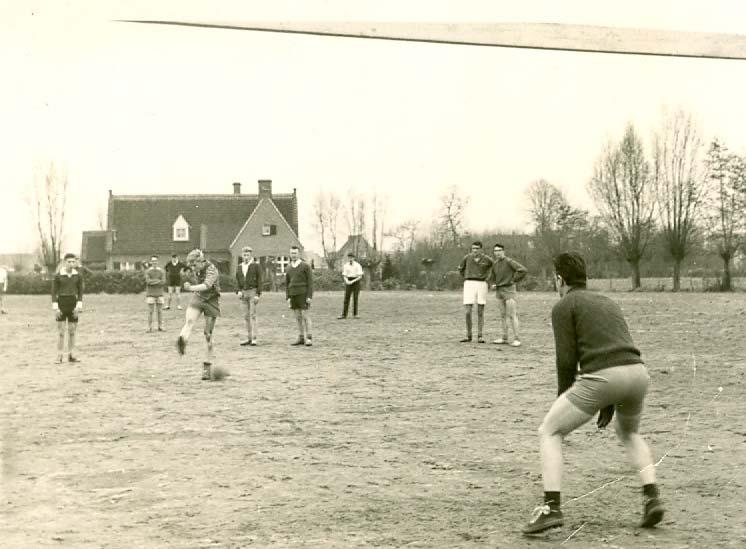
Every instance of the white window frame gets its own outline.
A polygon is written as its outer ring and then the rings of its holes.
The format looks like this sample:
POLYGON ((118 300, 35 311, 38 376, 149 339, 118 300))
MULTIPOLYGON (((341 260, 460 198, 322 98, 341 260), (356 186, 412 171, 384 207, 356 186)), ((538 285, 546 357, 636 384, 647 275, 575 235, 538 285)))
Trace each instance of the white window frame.
POLYGON ((262 233, 261 231, 262 236, 271 236, 271 224, 263 224, 262 227, 262 233))
POLYGON ((290 265, 290 260, 289 256, 276 256, 275 261, 277 267, 276 274, 280 275, 284 275, 286 272, 286 267, 290 265), (285 261, 285 263, 282 262, 283 258, 285 261))
POLYGON ((181 213, 174 223, 172 227, 172 237, 173 241, 182 242, 189 242, 189 225, 181 213), (183 230, 183 234, 179 233, 183 230))

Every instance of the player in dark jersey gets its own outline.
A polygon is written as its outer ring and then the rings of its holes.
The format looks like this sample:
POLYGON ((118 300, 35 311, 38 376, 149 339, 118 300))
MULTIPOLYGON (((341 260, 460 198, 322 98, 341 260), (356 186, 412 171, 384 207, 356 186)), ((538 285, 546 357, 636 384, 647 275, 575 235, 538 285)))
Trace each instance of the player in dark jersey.
POLYGON ((52 307, 55 312, 58 331, 57 356, 56 363, 62 363, 66 331, 68 336, 68 362, 80 362, 74 354, 76 333, 78 322, 78 314, 82 311, 83 289, 83 280, 81 275, 77 270, 78 261, 76 256, 70 252, 64 255, 64 263, 53 279, 52 286, 52 307))
POLYGON ((587 422, 598 412, 597 426, 605 429, 616 412, 616 432, 641 480, 644 503, 642 527, 652 527, 662 520, 664 512, 655 480, 655 468, 650 449, 638 431, 649 376, 638 349, 633 342, 620 307, 606 296, 586 290, 586 271, 584 259, 576 253, 563 253, 553 258, 557 284, 561 299, 552 308, 552 324, 555 338, 558 396, 539 428, 540 448, 544 489, 544 503, 535 509, 530 521, 523 529, 524 534, 536 534, 563 524, 560 497, 563 458, 562 445, 564 437, 587 422))
POLYGON ((180 295, 182 283, 182 272, 186 269, 186 265, 179 261, 177 254, 173 254, 170 261, 163 267, 166 273, 166 279, 168 290, 168 299, 166 305, 162 308, 167 311, 171 306, 172 299, 175 295, 176 300, 177 309, 181 310, 182 308, 180 304, 180 295))

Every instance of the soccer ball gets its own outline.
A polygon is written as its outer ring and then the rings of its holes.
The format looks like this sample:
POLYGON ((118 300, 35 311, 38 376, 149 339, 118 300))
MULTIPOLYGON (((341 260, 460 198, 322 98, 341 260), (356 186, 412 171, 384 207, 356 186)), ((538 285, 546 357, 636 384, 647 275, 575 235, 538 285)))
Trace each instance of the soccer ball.
POLYGON ((229 371, 225 368, 221 366, 217 365, 213 365, 211 368, 211 380, 215 381, 219 381, 230 375, 229 371))

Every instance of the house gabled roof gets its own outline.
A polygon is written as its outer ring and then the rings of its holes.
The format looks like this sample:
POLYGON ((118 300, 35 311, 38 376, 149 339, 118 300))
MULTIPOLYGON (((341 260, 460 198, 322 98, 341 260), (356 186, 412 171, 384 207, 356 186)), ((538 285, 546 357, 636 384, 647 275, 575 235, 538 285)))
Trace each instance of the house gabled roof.
MULTIPOLYGON (((258 195, 238 194, 218 195, 110 195, 108 226, 115 231, 112 254, 143 254, 172 251, 181 254, 199 246, 202 225, 206 227, 206 251, 228 250, 231 243, 259 203, 258 195), (190 223, 189 240, 184 242, 173 242, 172 226, 180 214, 190 223)), ((271 199, 281 216, 297 234, 295 194, 274 194, 271 199)))
MULTIPOLYGON (((241 228, 236 234, 234 239, 229 243, 229 248, 233 248, 236 242, 249 224, 255 212, 257 212, 262 201, 268 199, 262 198, 254 209, 251 214, 241 228)), ((274 200, 269 200, 269 202, 274 209, 278 213, 279 218, 283 221, 290 231, 297 237, 297 229, 292 226, 288 221, 288 220, 282 213, 274 202, 274 200)))

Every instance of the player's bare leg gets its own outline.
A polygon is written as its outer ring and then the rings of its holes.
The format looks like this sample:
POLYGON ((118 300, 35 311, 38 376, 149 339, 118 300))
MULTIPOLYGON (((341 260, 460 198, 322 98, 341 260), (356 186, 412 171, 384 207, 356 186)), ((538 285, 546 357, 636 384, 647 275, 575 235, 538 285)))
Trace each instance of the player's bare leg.
POLYGON ((180 301, 181 288, 178 286, 174 289, 175 291, 175 295, 177 307, 178 310, 181 310, 182 308, 180 301))
POLYGON ((201 314, 200 310, 192 307, 188 307, 185 314, 185 323, 180 332, 177 342, 177 348, 180 355, 185 353, 186 346, 192 331, 195 323, 201 314))
POLYGON ((161 303, 156 303, 155 306, 158 331, 163 331, 162 316, 163 304, 161 303))
POLYGON ((58 331, 57 348, 57 362, 61 363, 63 359, 65 341, 65 337, 67 330, 67 322, 64 320, 56 322, 58 331))
POLYGON ((68 322, 67 330, 68 332, 68 358, 69 362, 80 362, 75 356, 76 337, 77 323, 75 322, 68 322))
POLYGON ((484 315, 485 305, 481 304, 477 304, 477 309, 478 330, 477 339, 478 343, 484 343, 483 333, 484 323, 484 315))
POLYGON ((152 332, 152 326, 153 318, 154 314, 155 304, 148 304, 148 332, 152 332))
POLYGON ((464 306, 465 319, 466 327, 466 337, 460 341, 462 342, 470 342, 472 339, 472 311, 473 307, 470 303, 464 306))
POLYGON ((629 417, 621 415, 617 411, 615 424, 616 434, 624 446, 630 461, 638 472, 643 489, 644 503, 642 527, 653 527, 662 520, 664 513, 664 508, 660 499, 656 482, 655 467, 650 449, 648 445, 639 433, 639 426, 640 416, 629 417))
POLYGON ((203 369, 202 380, 208 380, 211 378, 211 368, 214 357, 214 351, 213 334, 216 318, 214 317, 205 316, 204 334, 206 345, 206 352, 205 359, 203 362, 203 369))
POLYGON ((300 309, 293 309, 293 314, 294 314, 298 330, 298 338, 293 345, 301 345, 305 343, 305 336, 303 315, 303 311, 300 309))
POLYGON ((504 301, 498 297, 497 299, 498 309, 498 314, 500 325, 502 335, 497 339, 492 342, 498 344, 504 344, 508 343, 508 328, 506 315, 507 313, 506 305, 504 301))
POLYGON ((301 310, 301 316, 303 328, 304 338, 306 346, 311 346, 312 342, 312 330, 311 332, 312 324, 309 310, 301 310))
POLYGON ((256 308, 257 306, 252 297, 249 301, 249 308, 248 331, 249 339, 252 344, 256 344, 257 334, 257 317, 256 308))

